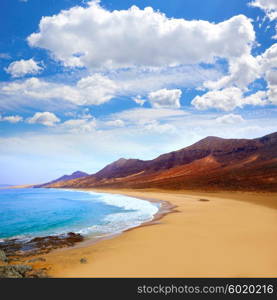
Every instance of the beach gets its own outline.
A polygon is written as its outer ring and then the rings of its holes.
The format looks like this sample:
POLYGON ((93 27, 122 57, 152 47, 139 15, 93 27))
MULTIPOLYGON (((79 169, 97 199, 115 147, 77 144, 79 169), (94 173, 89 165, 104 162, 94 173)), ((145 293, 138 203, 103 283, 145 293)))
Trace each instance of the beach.
POLYGON ((270 193, 258 193, 220 192, 210 193, 182 191, 140 190, 105 190, 104 192, 121 194, 154 201, 169 201, 175 208, 172 213, 168 213, 150 224, 133 229, 111 238, 94 243, 88 241, 81 243, 74 247, 56 250, 43 256, 47 261, 35 264, 36 268, 46 267, 50 277, 277 277, 277 211, 276 194, 270 193), (85 259, 85 263, 81 263, 80 259, 85 259))

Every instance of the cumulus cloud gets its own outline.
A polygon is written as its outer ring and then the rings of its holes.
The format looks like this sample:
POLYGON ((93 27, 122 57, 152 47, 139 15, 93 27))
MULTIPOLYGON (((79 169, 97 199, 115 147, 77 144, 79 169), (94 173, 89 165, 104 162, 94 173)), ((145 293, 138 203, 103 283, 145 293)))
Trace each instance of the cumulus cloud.
POLYGON ((57 83, 49 82, 33 77, 20 82, 12 82, 7 84, 1 89, 4 93, 12 95, 18 95, 41 99, 63 99, 78 105, 99 105, 110 100, 114 95, 117 88, 116 84, 110 79, 99 74, 95 74, 81 79, 74 85, 68 85, 57 83))
MULTIPOLYGON (((257 7, 263 10, 266 15, 269 19, 270 21, 274 21, 277 20, 277 4, 276 0, 255 0, 250 3, 250 6, 257 7)), ((276 39, 277 39, 277 26, 275 22, 275 27, 276 35, 271 38, 276 39)))
POLYGON ((24 76, 28 74, 36 74, 43 70, 43 66, 42 68, 35 60, 32 59, 26 60, 21 60, 12 62, 5 70, 8 73, 13 77, 20 77, 24 76))
POLYGON ((181 87, 203 87, 209 90, 206 95, 196 97, 192 103, 198 109, 216 108, 227 111, 249 104, 256 105, 263 105, 267 103, 275 103, 276 86, 267 80, 273 76, 271 70, 275 62, 275 49, 274 45, 263 54, 257 57, 252 56, 251 49, 255 42, 255 33, 250 19, 242 15, 235 16, 223 22, 215 24, 205 21, 201 21, 170 18, 163 14, 150 8, 140 9, 134 6, 126 10, 109 11, 101 6, 99 1, 90 1, 86 7, 77 6, 59 13, 50 17, 43 17, 40 22, 39 30, 28 37, 28 41, 31 46, 47 49, 56 60, 60 61, 66 66, 73 66, 85 67, 96 73, 78 80, 75 84, 65 84, 47 81, 36 78, 8 83, 0 89, 3 93, 10 95, 25 96, 29 98, 64 100, 77 105, 100 105, 117 96, 128 96, 139 105, 144 105, 146 98, 154 108, 180 108, 181 87), (263 76, 268 82, 268 90, 245 97, 250 83, 263 76), (219 58, 225 59, 229 67, 228 75, 223 76, 218 72, 215 64, 212 68, 204 68, 201 62, 216 64, 219 58), (107 68, 113 69, 108 71, 101 72, 107 68))
POLYGON ((255 58, 248 56, 249 60, 242 57, 238 60, 243 59, 241 63, 231 65, 231 74, 223 77, 217 81, 208 81, 204 83, 204 86, 210 90, 204 95, 195 97, 191 103, 198 109, 217 108, 226 111, 234 110, 237 106, 241 108, 246 105, 263 105, 270 104, 277 105, 277 44, 273 44, 272 46, 265 50, 265 52, 255 58), (245 94, 248 90, 249 84, 262 76, 267 83, 267 87, 266 90, 261 90, 246 97, 245 94))
POLYGON ((179 108, 180 106, 180 100, 182 93, 182 91, 178 89, 172 89, 170 90, 166 89, 163 89, 149 93, 148 98, 153 108, 179 108))
POLYGON ((48 112, 36 112, 33 116, 33 117, 27 119, 27 122, 31 124, 41 124, 47 126, 53 126, 57 123, 61 121, 60 120, 54 113, 48 112))
MULTIPOLYGON (((31 98, 36 99, 55 99, 56 106, 62 99, 76 105, 99 105, 106 102, 115 97, 129 97, 138 104, 142 106, 147 100, 147 95, 153 91, 157 91, 161 89, 172 90, 173 87, 195 87, 201 85, 208 78, 218 78, 222 75, 218 71, 214 70, 203 69, 195 66, 185 66, 187 67, 169 68, 155 68, 155 70, 132 70, 112 72, 104 75, 97 73, 83 78, 79 80, 74 84, 67 84, 49 81, 34 77, 23 80, 19 80, 12 82, 2 83, 0 87, 0 93, 17 97, 20 104, 24 96, 27 99, 31 98)), ((2 95, 2 106, 7 101, 2 95)), ((35 103, 30 101, 30 105, 35 103)), ((46 110, 50 109, 46 106, 46 110)), ((178 100, 176 104, 178 107, 178 100)), ((169 94, 174 92, 168 92, 169 94)))
POLYGON ((235 114, 229 114, 216 118, 216 122, 222 124, 234 124, 239 123, 244 121, 243 117, 241 115, 235 114))
POLYGON ((216 24, 207 21, 197 20, 190 21, 183 19, 169 18, 165 15, 148 7, 141 9, 135 6, 125 10, 119 10, 109 11, 99 5, 99 1, 90 1, 87 7, 76 6, 68 10, 63 10, 59 14, 48 17, 43 17, 40 22, 38 32, 30 35, 28 41, 30 46, 43 48, 49 51, 56 60, 60 61, 66 66, 75 67, 102 68, 114 68, 136 66, 159 66, 206 62, 213 62, 216 57, 222 57, 227 59, 239 57, 250 53, 251 45, 255 39, 255 33, 250 19, 243 15, 239 15, 220 23, 216 24))
POLYGON ((1 91, 6 94, 11 95, 19 95, 37 99, 44 99, 59 98, 67 100, 67 101, 76 102, 80 101, 79 97, 79 93, 75 89, 70 86, 48 82, 34 77, 21 81, 19 81, 8 83, 2 87, 1 91))
POLYGON ((261 66, 261 70, 265 79, 267 83, 267 89, 268 87, 267 93, 268 99, 272 104, 277 105, 277 44, 274 44, 269 48, 261 55, 256 58, 259 62, 261 66))
POLYGON ((250 3, 251 6, 260 8, 260 9, 264 10, 268 17, 272 20, 277 19, 277 4, 276 0, 255 0, 250 3))
POLYGON ((117 89, 116 85, 113 81, 106 77, 99 74, 94 74, 94 75, 83 78, 77 82, 77 86, 76 87, 80 94, 81 102, 80 104, 91 104, 98 105, 108 101, 112 98, 113 98, 117 89))
POLYGON ((6 121, 12 123, 17 123, 23 121, 23 118, 22 117, 18 115, 14 115, 2 117, 0 114, 0 121, 6 121))
POLYGON ((197 108, 197 109, 202 110, 210 108, 217 108, 225 111, 229 111, 240 105, 240 100, 242 96, 242 93, 240 89, 236 88, 232 87, 234 88, 227 88, 221 91, 211 91, 201 96, 197 96, 192 100, 191 104, 197 108))
POLYGON ((95 119, 72 119, 65 122, 61 125, 61 128, 69 132, 74 133, 89 133, 95 130, 97 124, 95 119))
MULTIPOLYGON (((235 87, 239 88, 244 91, 247 91, 250 84, 261 77, 265 77, 265 73, 274 66, 276 69, 277 65, 277 45, 273 44, 272 46, 267 49, 264 53, 255 57, 250 53, 244 53, 239 57, 233 57, 228 60, 229 69, 227 75, 223 76, 217 80, 208 80, 203 84, 204 88, 211 90, 217 90, 224 89, 230 87, 235 87)), ((275 12, 275 19, 277 16, 276 6, 277 7, 276 1, 270 0, 255 0, 257 1, 251 2, 251 6, 255 6, 263 9, 266 13, 272 17, 275 12)))
POLYGON ((273 44, 272 46, 267 49, 264 53, 257 57, 257 59, 259 63, 261 66, 261 71, 264 72, 274 68, 277 68, 277 44, 273 44))
POLYGON ((241 108, 246 105, 258 105, 262 106, 268 104, 267 97, 267 93, 264 91, 258 91, 258 92, 248 96, 244 96, 243 92, 239 88, 231 87, 226 89, 211 91, 201 96, 197 96, 193 99, 192 103, 197 109, 202 110, 213 108, 219 109, 225 111, 231 111, 237 107, 241 108))
POLYGON ((234 86, 238 87, 242 89, 246 89, 248 85, 261 76, 261 68, 256 58, 248 54, 235 59, 231 59, 229 63, 229 74, 221 78, 217 81, 208 81, 204 82, 204 87, 211 89, 219 89, 234 86))

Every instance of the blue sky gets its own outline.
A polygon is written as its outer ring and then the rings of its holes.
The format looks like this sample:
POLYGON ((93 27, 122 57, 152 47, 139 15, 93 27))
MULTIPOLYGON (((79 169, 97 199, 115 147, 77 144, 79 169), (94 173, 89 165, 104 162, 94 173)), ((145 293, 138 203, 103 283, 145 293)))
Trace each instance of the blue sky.
POLYGON ((41 183, 77 169, 92 173, 119 157, 151 159, 163 153, 187 146, 206 136, 213 135, 229 138, 254 138, 276 131, 277 79, 277 58, 276 33, 277 5, 275 0, 209 0, 133 1, 129 0, 89 1, 67 0, 5 0, 0 3, 0 111, 0 184, 41 183))

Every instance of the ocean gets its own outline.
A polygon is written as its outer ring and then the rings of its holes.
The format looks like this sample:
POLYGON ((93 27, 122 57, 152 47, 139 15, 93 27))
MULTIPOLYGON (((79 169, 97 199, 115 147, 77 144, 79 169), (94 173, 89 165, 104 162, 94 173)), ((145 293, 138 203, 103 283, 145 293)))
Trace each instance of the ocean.
POLYGON ((12 238, 23 239, 41 236, 56 235, 72 232, 79 233, 85 236, 89 236, 97 238, 121 232, 125 230, 139 225, 144 222, 152 220, 159 208, 159 204, 146 201, 121 195, 70 190, 52 189, 29 189, 4 189, 0 190, 0 239, 12 238))

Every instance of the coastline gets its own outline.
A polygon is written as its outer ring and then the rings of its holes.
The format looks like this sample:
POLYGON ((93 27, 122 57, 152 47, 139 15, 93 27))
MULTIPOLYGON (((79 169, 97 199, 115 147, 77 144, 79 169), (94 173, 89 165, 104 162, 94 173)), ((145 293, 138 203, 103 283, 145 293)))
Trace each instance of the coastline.
MULTIPOLYGON (((153 219, 152 220, 143 222, 139 225, 126 229, 121 232, 117 234, 112 234, 107 237, 108 238, 112 237, 116 235, 124 233, 124 232, 132 230, 139 227, 152 225, 156 224, 156 222, 168 214, 171 213, 177 212, 177 205, 172 205, 169 201, 161 200, 153 198, 145 197, 139 195, 139 197, 135 197, 131 194, 127 192, 124 192, 124 190, 118 190, 96 189, 89 189, 82 188, 78 189, 74 189, 77 190, 87 192, 92 192, 110 194, 129 196, 129 197, 136 198, 152 203, 156 203, 160 204, 158 211, 153 215, 153 219)), ((100 241, 102 239, 100 238, 99 238, 100 241)), ((97 238, 96 242, 98 242, 97 238)))
POLYGON ((36 268, 47 267, 50 277, 212 277, 277 277, 277 260, 276 256, 277 248, 277 212, 276 193, 233 193, 223 192, 209 193, 192 191, 132 190, 84 189, 89 191, 122 194, 150 201, 168 201, 173 209, 178 212, 162 214, 150 222, 124 232, 111 238, 99 240, 96 244, 85 241, 71 248, 58 249, 43 256, 47 261, 35 264, 36 268), (79 263, 83 257, 87 263, 79 263))
POLYGON ((0 249, 4 250, 5 254, 9 256, 11 261, 15 260, 25 262, 26 258, 39 256, 63 248, 68 247, 72 248, 89 244, 90 245, 97 243, 99 241, 112 238, 125 232, 141 226, 151 225, 168 213, 172 212, 174 207, 168 201, 163 201, 130 197, 126 196, 128 203, 126 208, 123 201, 117 201, 122 199, 121 195, 117 193, 108 193, 105 191, 96 191, 89 189, 70 189, 66 188, 65 191, 72 192, 83 192, 87 194, 101 194, 100 198, 105 197, 101 201, 106 204, 105 196, 110 199, 112 194, 120 199, 115 198, 113 203, 108 202, 107 204, 113 205, 127 209, 140 209, 133 206, 132 202, 134 201, 155 203, 159 205, 154 205, 156 212, 149 216, 149 219, 140 219, 140 221, 134 219, 134 223, 125 224, 125 227, 115 229, 116 222, 110 229, 112 231, 108 231, 97 234, 95 233, 84 233, 85 228, 78 231, 68 228, 68 230, 60 233, 44 235, 36 235, 25 237, 13 237, 0 239, 0 249))

